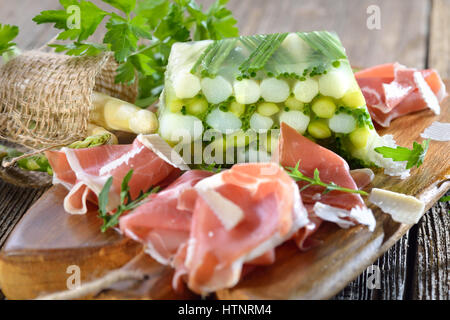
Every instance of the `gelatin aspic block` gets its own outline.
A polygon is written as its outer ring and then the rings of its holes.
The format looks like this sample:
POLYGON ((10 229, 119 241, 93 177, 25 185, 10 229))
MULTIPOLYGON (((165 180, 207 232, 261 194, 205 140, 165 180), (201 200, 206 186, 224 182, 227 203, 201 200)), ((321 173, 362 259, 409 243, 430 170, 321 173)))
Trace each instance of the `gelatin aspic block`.
POLYGON ((210 147, 216 153, 235 149, 233 162, 248 161, 252 151, 258 150, 258 161, 269 158, 273 147, 276 143, 280 123, 285 122, 310 139, 334 150, 356 165, 365 166, 374 165, 385 168, 386 174, 406 176, 405 163, 396 163, 375 152, 373 148, 385 145, 392 147, 396 145, 391 136, 381 137, 375 131, 361 91, 355 79, 344 49, 337 35, 326 31, 304 33, 300 32, 246 36, 215 41, 206 40, 174 44, 169 59, 159 111, 159 134, 171 144, 189 144, 199 140, 203 148, 210 147), (205 135, 206 130, 215 134, 205 135))

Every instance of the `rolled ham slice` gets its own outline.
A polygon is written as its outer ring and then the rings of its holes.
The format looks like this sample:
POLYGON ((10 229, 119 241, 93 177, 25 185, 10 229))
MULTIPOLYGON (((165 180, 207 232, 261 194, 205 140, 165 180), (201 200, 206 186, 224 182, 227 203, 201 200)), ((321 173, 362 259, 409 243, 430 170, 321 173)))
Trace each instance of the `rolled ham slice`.
POLYGON ((430 108, 435 114, 439 114, 440 110, 439 103, 442 102, 447 95, 445 85, 436 70, 431 69, 423 70, 419 70, 412 68, 408 68, 398 63, 390 63, 372 67, 360 71, 354 74, 365 98, 370 113, 373 120, 383 127, 388 127, 392 120, 410 113, 430 108))
POLYGON ((70 191, 64 200, 64 207, 67 212, 73 214, 85 214, 87 210, 86 201, 96 202, 99 194, 109 177, 113 176, 113 183, 109 195, 107 210, 110 211, 116 208, 120 203, 120 196, 121 182, 130 169, 134 170, 132 178, 129 183, 131 197, 136 198, 141 191, 147 191, 150 187, 166 184, 180 174, 180 169, 165 159, 161 158, 152 148, 153 144, 151 142, 155 135, 139 135, 131 145, 107 145, 82 149, 75 149, 63 148, 59 151, 45 151, 54 172, 53 183, 63 185, 70 191))
POLYGON ((187 191, 189 196, 181 197, 183 207, 193 209, 192 226, 189 240, 180 250, 175 259, 176 274, 173 283, 177 287, 183 278, 190 289, 198 293, 205 293, 235 286, 239 280, 245 263, 264 264, 273 262, 274 256, 273 249, 293 236, 293 234, 306 225, 309 221, 296 184, 278 164, 272 163, 236 164, 230 169, 203 180, 194 186, 195 192, 187 191), (233 211, 227 213, 217 204, 232 203, 227 208, 233 211), (211 198, 211 191, 215 192, 211 198))
MULTIPOLYGON (((319 170, 320 179, 326 183, 334 183, 343 187, 357 190, 358 186, 353 178, 346 161, 335 153, 315 143, 303 136, 287 124, 282 123, 279 141, 278 150, 274 157, 283 167, 295 167, 299 162, 299 170, 308 177, 313 177, 315 168, 319 170)), ((367 208, 360 194, 343 192, 336 190, 324 193, 324 188, 319 186, 311 186, 301 191, 302 200, 308 209, 310 221, 305 230, 301 230, 297 235, 296 241, 302 250, 306 238, 313 234, 320 225, 320 220, 325 220, 336 223, 341 227, 345 228, 359 224, 367 225, 370 231, 374 229, 376 222, 370 209, 367 208)), ((372 178, 369 171, 358 171, 353 173, 358 179, 359 186, 366 186, 372 178)), ((307 183, 299 180, 298 185, 300 189, 307 183)))

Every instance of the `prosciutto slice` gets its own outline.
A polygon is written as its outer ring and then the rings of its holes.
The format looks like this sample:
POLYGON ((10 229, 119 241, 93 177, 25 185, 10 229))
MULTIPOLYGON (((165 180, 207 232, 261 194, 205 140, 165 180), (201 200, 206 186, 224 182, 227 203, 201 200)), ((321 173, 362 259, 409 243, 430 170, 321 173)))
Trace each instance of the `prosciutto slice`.
POLYGON ((210 171, 194 170, 186 172, 165 189, 156 194, 152 194, 145 203, 141 205, 129 214, 120 218, 119 222, 121 231, 127 236, 145 245, 145 251, 156 260, 162 264, 170 265, 174 256, 181 245, 187 241, 189 237, 192 221, 192 212, 178 205, 178 200, 183 191, 190 189, 201 180, 212 175, 210 171))
MULTIPOLYGON (((309 177, 313 177, 315 169, 319 170, 320 179, 326 183, 334 183, 343 187, 357 190, 358 186, 351 175, 348 165, 345 160, 333 152, 311 141, 286 124, 282 122, 278 150, 275 157, 283 167, 295 167, 299 162, 299 171, 309 177)), ((334 190, 323 194, 324 187, 312 186, 300 191, 304 203, 309 208, 310 224, 298 234, 297 244, 302 245, 307 237, 317 230, 320 223, 318 218, 336 223, 345 228, 358 224, 364 224, 372 231, 375 226, 375 220, 371 211, 366 206, 360 194, 343 192, 334 190)), ((365 185, 370 182, 370 172, 359 171, 354 173, 361 185, 365 185)), ((305 186, 307 182, 299 181, 298 185, 300 189, 305 186)))
POLYGON ((141 190, 147 191, 151 186, 162 185, 180 174, 180 168, 159 156, 154 146, 154 141, 160 142, 161 138, 155 135, 139 135, 131 145, 107 145, 82 149, 75 149, 63 148, 59 151, 46 151, 46 155, 54 171, 53 184, 60 183, 70 190, 64 201, 64 207, 67 212, 74 214, 83 214, 87 212, 87 201, 96 202, 99 194, 109 177, 113 176, 113 183, 110 190, 107 210, 111 211, 119 205, 121 182, 130 169, 134 170, 132 178, 129 183, 131 196, 135 199, 141 190))
POLYGON ((274 248, 292 237, 296 231, 308 224, 307 212, 302 203, 298 187, 280 166, 274 163, 259 163, 257 164, 237 164, 230 169, 203 180, 195 185, 195 187, 180 198, 180 206, 193 209, 192 226, 188 242, 181 248, 175 259, 176 274, 174 280, 175 287, 183 277, 189 288, 197 293, 204 293, 234 286, 240 279, 244 263, 264 264, 274 262, 274 248))
POLYGON ((419 70, 412 68, 408 68, 397 63, 390 63, 377 66, 360 71, 355 74, 356 79, 366 100, 367 106, 373 120, 382 126, 388 127, 393 119, 397 118, 406 114, 430 108, 434 113, 439 114, 440 110, 439 104, 447 95, 445 85, 435 70, 419 70))

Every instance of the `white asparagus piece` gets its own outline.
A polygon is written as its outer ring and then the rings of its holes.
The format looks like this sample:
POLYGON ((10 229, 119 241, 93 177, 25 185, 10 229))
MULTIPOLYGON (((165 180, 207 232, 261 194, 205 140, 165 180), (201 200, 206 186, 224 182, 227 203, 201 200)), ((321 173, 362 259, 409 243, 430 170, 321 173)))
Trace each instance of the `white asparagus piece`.
POLYGON ((284 122, 302 134, 305 132, 307 128, 310 121, 310 117, 309 117, 302 112, 300 111, 295 110, 291 111, 286 111, 282 112, 279 118, 279 123, 284 122))
POLYGON ((90 113, 90 121, 93 123, 101 126, 108 130, 117 130, 135 133, 138 134, 147 134, 154 133, 158 127, 158 121, 156 115, 152 112, 148 110, 140 108, 132 104, 99 92, 93 92, 92 96, 93 108, 90 113))
POLYGON ((309 78, 307 78, 303 81, 296 81, 294 85, 293 92, 295 96, 296 99, 302 102, 307 103, 311 102, 314 97, 319 93, 319 87, 318 83, 315 79, 309 78))
POLYGON ((222 133, 231 133, 240 129, 242 125, 242 121, 232 112, 225 112, 220 110, 216 108, 207 115, 206 122, 208 125, 222 133))
POLYGON ((260 85, 261 95, 264 100, 268 102, 272 102, 277 103, 285 101, 289 97, 290 89, 288 84, 286 81, 273 78, 269 78, 262 80, 260 85))
POLYGON ((336 99, 342 98, 347 91, 351 85, 351 79, 346 71, 340 68, 331 70, 325 74, 321 75, 319 79, 319 92, 324 95, 332 97, 336 99))
POLYGON ((193 116, 187 115, 183 115, 176 113, 166 113, 161 117, 160 122, 159 132, 162 138, 168 141, 175 142, 183 141, 181 142, 186 143, 196 140, 201 137, 203 130, 203 125, 201 121, 197 118, 193 116))
POLYGON ((173 85, 175 93, 178 99, 192 98, 198 94, 201 89, 201 86, 199 78, 187 71, 183 71, 176 75, 173 80, 173 85))
POLYGON ((328 124, 330 129, 335 132, 339 133, 343 133, 346 134, 351 132, 355 129, 356 125, 356 123, 355 118, 351 115, 343 113, 338 113, 340 114, 335 114, 331 119, 330 117, 329 122, 328 124))
POLYGON ((272 127, 273 123, 274 122, 272 118, 265 116, 261 115, 258 113, 254 113, 251 117, 249 121, 250 125, 250 128, 257 132, 264 132, 268 130, 272 127))
POLYGON ((235 97, 237 102, 243 104, 249 104, 257 102, 261 95, 261 91, 259 83, 257 81, 249 79, 244 79, 240 81, 234 81, 233 86, 235 97))
POLYGON ((208 102, 215 104, 217 104, 224 101, 232 94, 233 90, 231 85, 226 79, 221 76, 217 76, 214 78, 203 78, 201 81, 201 89, 208 102))

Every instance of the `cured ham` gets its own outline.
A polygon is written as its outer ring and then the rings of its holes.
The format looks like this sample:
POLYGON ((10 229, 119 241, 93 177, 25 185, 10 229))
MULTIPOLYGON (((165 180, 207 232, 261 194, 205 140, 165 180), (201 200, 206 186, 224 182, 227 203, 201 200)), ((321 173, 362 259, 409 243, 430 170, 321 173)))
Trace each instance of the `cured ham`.
POLYGON ((189 288, 197 293, 204 293, 234 286, 239 281, 244 263, 264 264, 274 262, 274 248, 292 237, 296 231, 308 224, 307 212, 302 203, 298 187, 280 166, 274 163, 258 164, 238 164, 227 170, 205 179, 195 185, 195 192, 187 191, 189 196, 182 196, 180 206, 193 208, 192 225, 189 241, 181 248, 175 259, 176 275, 174 279, 175 287, 183 277, 189 288))
MULTIPOLYGON (((326 183, 334 183, 340 186, 351 189, 358 189, 358 185, 355 182, 350 172, 349 167, 345 160, 331 151, 313 142, 300 134, 295 129, 282 122, 278 149, 278 153, 275 156, 276 160, 284 167, 295 167, 299 162, 299 170, 306 176, 313 177, 315 168, 319 170, 319 175, 321 180, 326 183)), ((373 230, 375 226, 375 220, 371 211, 366 207, 362 198, 359 194, 342 192, 334 190, 323 194, 324 187, 318 186, 312 186, 300 191, 304 204, 310 208, 309 212, 311 216, 336 223, 345 228, 357 224, 363 224, 368 226, 369 230, 373 230)), ((317 222, 312 221, 310 226, 309 224, 309 229, 300 233, 300 239, 304 240, 305 236, 304 233, 310 234, 318 229, 317 222)), ((353 174, 358 177, 360 185, 367 184, 370 178, 364 177, 363 179, 363 175, 371 175, 367 172, 360 171, 353 174)), ((299 180, 298 184, 300 188, 304 187, 307 183, 299 180)))
POLYGON ((87 201, 97 202, 97 197, 109 177, 114 177, 113 182, 109 195, 107 210, 111 211, 119 205, 121 182, 130 169, 135 170, 129 183, 131 197, 136 198, 141 190, 147 191, 152 186, 161 185, 174 178, 180 174, 180 168, 184 168, 179 159, 175 159, 177 164, 169 161, 155 146, 164 141, 156 135, 139 135, 131 145, 106 145, 93 148, 75 149, 63 148, 59 151, 46 151, 46 155, 54 171, 53 184, 62 184, 70 190, 64 201, 64 207, 67 212, 74 214, 83 214, 87 212, 87 201))
POLYGON ((373 120, 382 126, 388 127, 393 119, 397 118, 406 114, 430 108, 434 113, 439 114, 440 110, 439 104, 447 95, 445 85, 435 70, 419 70, 412 68, 408 68, 397 63, 390 63, 377 66, 360 71, 355 74, 356 79, 366 100, 369 111, 373 120))
POLYGON ((170 265, 173 258, 180 246, 188 240, 192 222, 192 211, 186 209, 178 205, 179 199, 184 190, 188 190, 203 179, 213 175, 210 171, 194 170, 186 172, 165 189, 156 194, 152 194, 145 203, 141 205, 129 214, 120 218, 120 230, 127 236, 145 245, 145 251, 159 262, 166 265, 170 265))

